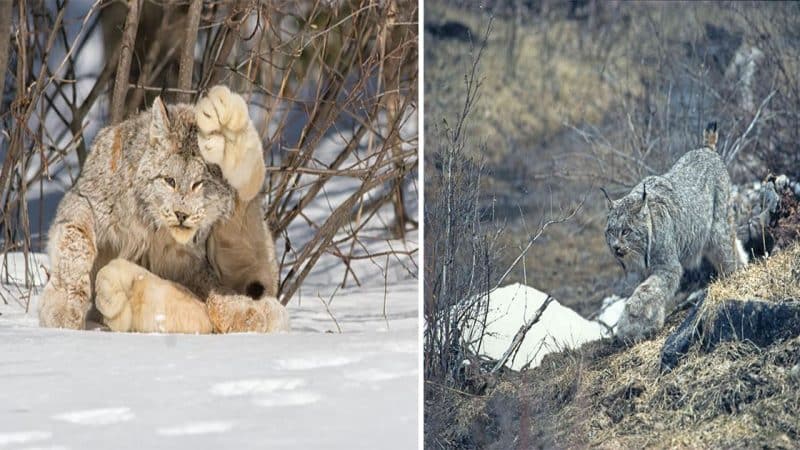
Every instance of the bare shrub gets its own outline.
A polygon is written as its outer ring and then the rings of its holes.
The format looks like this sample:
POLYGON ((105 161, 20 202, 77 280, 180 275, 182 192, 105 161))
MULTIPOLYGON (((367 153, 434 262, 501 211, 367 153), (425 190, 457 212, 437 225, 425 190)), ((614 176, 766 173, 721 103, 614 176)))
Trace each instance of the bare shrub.
POLYGON ((264 144, 268 175, 268 207, 265 219, 284 244, 280 297, 284 305, 293 296, 316 263, 326 254, 335 256, 347 269, 341 283, 360 282, 351 262, 370 259, 385 271, 387 264, 399 264, 415 275, 415 242, 405 242, 405 232, 415 225, 407 210, 416 196, 417 141, 416 112, 417 84, 416 3, 403 0, 379 1, 264 1, 248 0, 159 2, 153 1, 108 2, 97 0, 85 12, 70 8, 69 2, 14 2, 12 20, 0 34, 12 38, 6 67, 0 67, 6 85, 0 102, 5 133, 0 138, 4 160, 0 174, 0 202, 4 211, 0 220, 4 252, 42 249, 46 223, 55 205, 49 200, 53 192, 67 190, 78 174, 94 132, 150 105, 157 94, 174 101, 194 102, 211 86, 222 82, 245 96, 264 144), (100 47, 105 53, 97 73, 86 73, 81 63, 96 57, 100 47), (315 213, 311 206, 322 203, 329 206, 328 214, 315 213), (402 244, 390 244, 394 238, 403 238, 402 244), (39 215, 34 226, 30 217, 39 215))

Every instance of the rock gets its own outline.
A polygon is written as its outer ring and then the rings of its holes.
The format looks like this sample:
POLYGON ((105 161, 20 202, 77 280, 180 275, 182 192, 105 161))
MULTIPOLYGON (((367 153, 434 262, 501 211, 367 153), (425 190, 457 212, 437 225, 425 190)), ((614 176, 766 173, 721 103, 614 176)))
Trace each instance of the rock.
POLYGON ((661 371, 668 371, 674 368, 694 344, 700 344, 703 352, 713 351, 720 343, 730 341, 748 341, 761 348, 766 347, 776 342, 800 335, 800 302, 793 300, 778 302, 759 300, 725 300, 713 308, 702 308, 703 302, 698 303, 684 321, 666 340, 661 353, 661 371))

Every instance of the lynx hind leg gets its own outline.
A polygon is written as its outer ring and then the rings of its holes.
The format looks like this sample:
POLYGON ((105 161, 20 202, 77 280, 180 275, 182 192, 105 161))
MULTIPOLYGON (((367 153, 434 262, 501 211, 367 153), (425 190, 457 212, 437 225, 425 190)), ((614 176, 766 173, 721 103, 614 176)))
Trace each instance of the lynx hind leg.
POLYGON ((718 275, 723 276, 729 274, 746 265, 746 261, 742 261, 739 250, 737 247, 737 239, 731 222, 730 222, 727 217, 723 220, 715 221, 712 225, 711 234, 706 248, 705 255, 713 265, 718 275))
POLYGON ((218 275, 223 286, 255 299, 265 296, 276 297, 278 287, 278 268, 272 235, 263 219, 260 197, 256 197, 247 206, 238 205, 232 217, 216 225, 209 238, 207 244, 209 259, 218 275))
POLYGON ((285 307, 274 297, 264 297, 257 301, 241 295, 221 295, 212 293, 207 301, 208 313, 215 331, 219 333, 248 332, 270 333, 288 331, 290 327, 288 313, 285 307))
POLYGON ((197 297, 184 287, 174 282, 162 279, 154 274, 139 277, 134 280, 131 292, 132 331, 149 333, 153 332, 195 334, 210 334, 213 330, 205 305, 197 297))
POLYGON ((87 204, 80 198, 67 193, 54 224, 49 233, 50 277, 41 296, 38 313, 41 327, 79 329, 85 328, 86 317, 91 305, 91 272, 97 253, 94 229, 94 217, 87 204))
POLYGON ((103 315, 105 324, 114 331, 122 332, 133 331, 133 321, 131 300, 133 284, 136 279, 151 274, 147 270, 133 263, 117 257, 98 271, 95 281, 95 303, 99 312, 103 315))
POLYGON ((208 334, 212 329, 204 304, 187 289, 176 283, 163 279, 143 268, 123 259, 115 259, 101 269, 96 278, 96 303, 99 311, 103 314, 105 323, 114 331, 127 332, 199 333, 208 334))
POLYGON ((637 342, 663 327, 665 319, 666 297, 663 291, 653 284, 653 277, 650 277, 638 286, 626 303, 623 313, 617 325, 617 336, 625 340, 637 342))
POLYGON ((230 91, 226 86, 219 85, 211 88, 208 95, 200 100, 195 107, 195 116, 198 127, 198 142, 201 154, 207 162, 219 165, 225 179, 236 189, 242 201, 248 201, 258 194, 262 186, 266 169, 264 164, 261 140, 250 119, 247 104, 241 96, 230 91))

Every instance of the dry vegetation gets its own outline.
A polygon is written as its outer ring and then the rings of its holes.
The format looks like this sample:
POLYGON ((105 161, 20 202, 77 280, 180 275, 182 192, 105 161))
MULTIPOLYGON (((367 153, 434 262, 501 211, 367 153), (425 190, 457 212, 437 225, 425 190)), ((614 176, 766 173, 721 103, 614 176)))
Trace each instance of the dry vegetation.
POLYGON ((148 107, 158 94, 171 101, 194 102, 212 85, 223 83, 246 96, 264 144, 268 176, 267 221, 277 237, 283 238, 281 300, 287 303, 322 256, 331 253, 348 269, 341 285, 358 283, 359 274, 350 267, 352 261, 369 260, 381 268, 400 262, 414 275, 416 243, 405 241, 378 253, 368 243, 403 238, 416 224, 406 208, 415 206, 417 152, 416 105, 417 91, 417 2, 398 1, 261 1, 253 0, 187 1, 133 0, 96 2, 2 2, 0 77, 6 83, 0 99, 2 170, 0 174, 1 231, 4 252, 41 250, 55 202, 47 197, 71 187, 91 144, 85 130, 96 131, 148 107), (310 208, 320 202, 329 204, 334 211, 320 220, 310 208), (289 236, 289 224, 303 224, 312 236, 289 236), (103 53, 97 72, 86 73, 81 63, 97 59, 103 53), (102 52, 91 38, 100 35, 102 52), (336 141, 322 152, 322 143, 336 141))
MULTIPOLYGON (((748 342, 726 342, 707 354, 701 346, 695 346, 672 372, 661 373, 660 352, 667 337, 687 314, 684 310, 670 319, 666 327, 654 338, 628 348, 609 340, 588 344, 579 349, 546 356, 540 368, 522 373, 506 373, 486 395, 454 394, 452 390, 428 388, 426 419, 436 428, 428 431, 428 443, 434 448, 454 446, 465 448, 507 448, 595 446, 603 448, 702 448, 795 447, 800 437, 800 337, 796 337, 762 349, 748 342)), ((787 280, 785 275, 794 276, 800 250, 795 247, 732 277, 733 288, 725 286, 727 280, 718 281, 710 288, 709 301, 714 294, 727 298, 744 298, 753 293, 775 301, 797 296, 797 280, 787 280), (788 282, 788 288, 778 283, 778 291, 761 290, 758 286, 773 286, 776 275, 788 282)))

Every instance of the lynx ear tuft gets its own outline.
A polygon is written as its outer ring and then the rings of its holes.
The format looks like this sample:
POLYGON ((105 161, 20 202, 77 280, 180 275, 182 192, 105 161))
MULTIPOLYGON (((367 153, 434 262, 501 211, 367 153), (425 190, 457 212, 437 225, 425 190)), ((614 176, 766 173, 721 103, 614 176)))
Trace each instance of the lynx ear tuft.
POLYGON ((600 189, 604 195, 605 197, 607 206, 609 210, 613 209, 614 203, 614 201, 612 200, 607 192, 604 187, 600 187, 600 189))
POLYGON ((151 145, 165 138, 169 131, 170 126, 168 112, 163 102, 160 97, 156 97, 151 108, 152 115, 149 133, 149 138, 151 145))
POLYGON ((646 204, 647 199, 646 184, 643 184, 643 188, 642 201, 643 204, 646 204))
POLYGON ((703 146, 715 151, 718 140, 717 123, 715 122, 710 122, 706 127, 703 133, 703 146))

